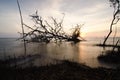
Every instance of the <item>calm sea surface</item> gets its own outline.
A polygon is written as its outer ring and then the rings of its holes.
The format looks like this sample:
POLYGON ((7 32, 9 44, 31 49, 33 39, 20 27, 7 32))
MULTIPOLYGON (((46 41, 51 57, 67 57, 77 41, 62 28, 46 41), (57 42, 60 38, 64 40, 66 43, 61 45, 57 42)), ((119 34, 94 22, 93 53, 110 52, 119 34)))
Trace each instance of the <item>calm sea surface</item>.
MULTIPOLYGON (((43 43, 28 43, 27 46, 27 54, 38 54, 42 55, 42 57, 38 59, 35 60, 35 64, 37 65, 41 64, 39 65, 47 65, 53 63, 55 63, 54 59, 55 60, 67 60, 76 62, 81 63, 83 63, 91 67, 105 67, 109 68, 111 67, 113 68, 117 66, 118 65, 112 64, 108 64, 100 62, 97 60, 97 56, 103 53, 104 51, 104 49, 102 47, 94 46, 95 44, 100 43, 104 40, 101 38, 91 38, 86 41, 82 42, 80 42, 76 44, 69 42, 65 42, 59 43, 57 44, 52 42, 47 44, 43 43)), ((11 56, 15 55, 18 56, 23 55, 24 51, 23 43, 20 41, 18 41, 14 38, 15 39, 11 38, 0 38, 0 59, 4 59, 5 56, 11 56)), ((113 44, 113 40, 111 39, 107 42, 113 44)), ((111 48, 105 48, 109 50, 111 48)))

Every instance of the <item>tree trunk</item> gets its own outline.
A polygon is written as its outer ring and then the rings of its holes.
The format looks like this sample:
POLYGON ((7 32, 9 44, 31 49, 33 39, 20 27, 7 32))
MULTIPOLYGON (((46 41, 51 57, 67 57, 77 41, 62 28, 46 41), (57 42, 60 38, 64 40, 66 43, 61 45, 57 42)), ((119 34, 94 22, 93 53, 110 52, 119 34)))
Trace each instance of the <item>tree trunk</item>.
POLYGON ((110 26, 110 30, 108 34, 103 43, 103 45, 106 45, 106 41, 107 41, 109 37, 112 32, 112 28, 114 24, 115 18, 116 20, 116 15, 117 15, 119 11, 119 7, 116 12, 113 14, 113 18, 110 26))
MULTIPOLYGON (((21 21, 22 33, 24 38, 24 30, 23 24, 24 26, 23 21, 22 15, 21 11, 19 1, 17 0, 17 4, 19 9, 19 12, 21 21)), ((24 53, 26 56, 26 46, 25 37, 24 39, 23 37, 24 44, 24 53)))

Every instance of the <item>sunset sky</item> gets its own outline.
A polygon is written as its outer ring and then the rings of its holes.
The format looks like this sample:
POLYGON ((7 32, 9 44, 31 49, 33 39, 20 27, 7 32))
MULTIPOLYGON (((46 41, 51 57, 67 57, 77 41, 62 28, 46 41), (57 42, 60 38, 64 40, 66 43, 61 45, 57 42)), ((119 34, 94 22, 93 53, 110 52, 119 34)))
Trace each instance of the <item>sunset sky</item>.
MULTIPOLYGON (((112 19, 113 9, 110 5, 109 0, 19 0, 21 7, 23 18, 25 23, 29 25, 32 25, 31 19, 29 16, 29 15, 34 14, 36 10, 38 10, 38 14, 44 18, 42 19, 46 19, 49 20, 51 16, 52 16, 58 19, 58 20, 62 18, 64 12, 65 15, 64 22, 64 31, 65 29, 67 33, 69 31, 77 24, 84 24, 84 25, 81 30, 83 34, 83 36, 90 37, 101 37, 107 35, 108 32, 106 31, 109 31, 109 26, 112 19)), ((0 37, 13 37, 18 36, 18 33, 16 33, 21 31, 21 29, 19 13, 17 5, 16 0, 0 0, 0 37)), ((118 23, 117 27, 118 31, 118 36, 119 34, 119 30, 120 28, 118 23)))

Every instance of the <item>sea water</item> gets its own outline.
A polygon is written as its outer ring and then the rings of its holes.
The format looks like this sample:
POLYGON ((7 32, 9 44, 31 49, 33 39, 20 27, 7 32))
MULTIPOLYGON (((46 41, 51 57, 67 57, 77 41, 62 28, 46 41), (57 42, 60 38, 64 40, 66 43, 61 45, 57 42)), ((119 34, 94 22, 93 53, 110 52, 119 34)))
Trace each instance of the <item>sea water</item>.
MULTIPOLYGON (((31 55, 35 54, 39 54, 43 56, 42 57, 38 59, 36 59, 34 63, 37 65, 48 65, 53 63, 57 63, 53 60, 66 60, 84 64, 91 67, 105 67, 109 68, 113 67, 113 68, 117 66, 114 64, 108 64, 98 61, 97 57, 98 57, 101 53, 102 55, 105 50, 110 50, 111 48, 109 47, 105 49, 103 47, 95 46, 95 44, 98 44, 103 42, 103 38, 90 38, 86 41, 84 41, 74 44, 76 43, 70 42, 66 42, 56 43, 52 42, 47 44, 45 43, 31 43, 33 42, 27 43, 27 55, 31 54, 31 55)), ((13 55, 17 56, 24 55, 24 46, 22 41, 18 40, 16 39, 18 38, 0 38, 0 59, 5 59, 5 57, 10 56, 15 56, 13 55)), ((111 44, 113 43, 113 38, 112 38, 106 43, 111 44)))

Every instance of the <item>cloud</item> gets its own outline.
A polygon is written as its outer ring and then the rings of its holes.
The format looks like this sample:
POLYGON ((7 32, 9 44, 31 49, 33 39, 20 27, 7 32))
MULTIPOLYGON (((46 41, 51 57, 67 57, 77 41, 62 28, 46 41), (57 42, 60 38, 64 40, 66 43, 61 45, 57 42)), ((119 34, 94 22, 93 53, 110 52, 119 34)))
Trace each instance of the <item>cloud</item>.
MULTIPOLYGON (((82 13, 86 12, 87 14, 87 12, 92 13, 90 12, 95 12, 95 10, 100 10, 100 9, 103 5, 105 2, 106 4, 105 0, 91 0, 93 1, 89 0, 63 0, 62 4, 61 2, 62 6, 61 4, 61 10, 67 12, 71 13, 74 12, 72 13, 77 12, 82 12, 80 13, 84 12, 82 13)), ((105 7, 105 6, 104 5, 104 7, 105 7)))
POLYGON ((72 1, 68 0, 63 0, 63 3, 62 1, 60 9, 61 11, 66 13, 67 19, 65 20, 70 21, 66 24, 72 24, 70 25, 74 24, 79 23, 77 24, 81 23, 85 23, 85 26, 87 30, 85 31, 91 32, 91 31, 108 29, 109 25, 109 24, 111 21, 112 14, 113 12, 111 8, 110 9, 109 4, 110 6, 109 1, 105 0, 73 0, 75 1, 71 0, 72 1), (103 27, 105 28, 100 28, 103 27))
MULTIPOLYGON (((32 24, 31 19, 29 16, 29 15, 34 14, 37 9, 40 16, 41 16, 45 19, 49 20, 49 17, 53 16, 54 17, 58 19, 61 19, 63 15, 61 14, 64 13, 65 13, 64 26, 66 30, 70 30, 69 29, 77 24, 81 24, 85 23, 85 27, 83 31, 90 32, 97 30, 102 30, 109 29, 109 25, 112 18, 112 11, 113 9, 109 7, 109 1, 107 0, 19 0, 21 7, 23 17, 25 24, 26 22, 29 26, 30 25, 32 24)), ((11 32, 9 33, 21 31, 20 23, 20 19, 17 5, 16 0, 10 0, 12 1, 6 0, 0 0, 0 18, 0 32, 7 32, 5 33, 11 32), (5 29, 7 28, 8 30, 5 29)))

